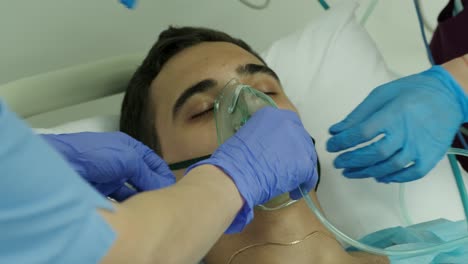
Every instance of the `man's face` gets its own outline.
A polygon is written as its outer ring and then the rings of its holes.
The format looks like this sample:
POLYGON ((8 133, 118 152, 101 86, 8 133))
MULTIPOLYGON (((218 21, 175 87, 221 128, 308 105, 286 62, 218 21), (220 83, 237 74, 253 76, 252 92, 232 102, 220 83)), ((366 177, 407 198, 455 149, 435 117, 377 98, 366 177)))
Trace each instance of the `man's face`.
POLYGON ((236 45, 225 42, 205 42, 186 49, 177 54, 166 63, 152 84, 152 97, 155 109, 156 127, 161 147, 162 155, 168 164, 211 154, 217 147, 217 139, 213 108, 214 102, 224 85, 233 78, 237 78, 241 83, 246 84, 268 95, 275 101, 279 108, 296 111, 295 107, 289 100, 283 91, 279 81, 274 73, 252 54, 236 45))

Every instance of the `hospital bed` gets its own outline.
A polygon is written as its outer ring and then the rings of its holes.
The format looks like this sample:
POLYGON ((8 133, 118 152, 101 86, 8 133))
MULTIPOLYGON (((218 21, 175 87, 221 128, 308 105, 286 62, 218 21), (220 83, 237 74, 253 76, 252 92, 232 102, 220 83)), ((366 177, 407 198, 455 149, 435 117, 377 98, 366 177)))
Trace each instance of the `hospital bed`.
POLYGON ((27 120, 31 126, 44 128, 56 126, 68 122, 94 116, 117 115, 126 85, 130 77, 143 58, 143 54, 130 54, 102 60, 33 76, 8 83, 0 86, 0 95, 16 113, 27 120))

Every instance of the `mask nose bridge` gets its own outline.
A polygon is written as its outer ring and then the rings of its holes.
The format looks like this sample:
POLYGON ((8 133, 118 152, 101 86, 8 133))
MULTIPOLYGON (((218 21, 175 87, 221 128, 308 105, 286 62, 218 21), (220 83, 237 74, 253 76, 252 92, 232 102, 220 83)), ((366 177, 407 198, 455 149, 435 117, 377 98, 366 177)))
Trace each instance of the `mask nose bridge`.
POLYGON ((232 114, 234 111, 236 107, 239 100, 239 98, 243 92, 246 86, 241 84, 239 84, 234 88, 235 90, 233 94, 233 98, 232 96, 230 104, 227 109, 229 114, 232 114))

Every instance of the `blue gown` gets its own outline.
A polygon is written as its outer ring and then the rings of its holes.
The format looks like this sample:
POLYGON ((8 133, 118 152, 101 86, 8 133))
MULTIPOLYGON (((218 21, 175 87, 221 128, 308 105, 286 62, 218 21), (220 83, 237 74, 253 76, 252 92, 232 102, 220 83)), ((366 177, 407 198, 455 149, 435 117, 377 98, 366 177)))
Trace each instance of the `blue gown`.
POLYGON ((97 192, 72 170, 63 159, 40 138, 34 134, 32 130, 0 101, 0 259, 0 263, 65 263, 69 264, 78 263, 98 263, 110 248, 117 235, 97 212, 97 208, 113 210, 112 204, 97 192))

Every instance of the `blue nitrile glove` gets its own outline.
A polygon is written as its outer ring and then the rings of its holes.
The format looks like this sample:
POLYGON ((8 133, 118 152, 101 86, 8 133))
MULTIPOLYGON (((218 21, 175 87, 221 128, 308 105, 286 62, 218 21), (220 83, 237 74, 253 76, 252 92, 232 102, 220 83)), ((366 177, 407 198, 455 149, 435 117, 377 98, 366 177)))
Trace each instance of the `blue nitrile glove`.
POLYGON ((62 154, 75 171, 79 174, 102 194, 120 201, 124 200, 140 191, 147 191, 166 187, 175 183, 175 177, 163 160, 144 144, 121 132, 94 133, 90 132, 54 135, 50 134, 42 136, 52 147, 62 154), (126 182, 136 188, 136 190, 125 185, 126 182))
POLYGON ((327 150, 331 152, 341 151, 368 141, 381 134, 386 135, 381 139, 367 146, 341 154, 336 159, 334 164, 338 168, 344 168, 343 175, 349 178, 357 178, 374 177, 380 182, 405 182, 419 179, 429 172, 445 154, 461 124, 468 121, 468 104, 467 97, 462 88, 444 68, 439 66, 435 66, 427 71, 400 79, 378 87, 350 114, 342 121, 334 125, 329 129, 332 136, 327 143, 327 150))
POLYGON ((234 182, 244 200, 244 205, 226 232, 231 233, 239 232, 253 219, 253 209, 255 205, 262 204, 281 194, 292 191, 291 198, 298 200, 301 196, 297 188, 301 183, 308 192, 315 187, 318 177, 316 169, 317 155, 311 138, 303 126, 297 114, 288 110, 282 110, 270 107, 265 107, 256 112, 240 130, 219 147, 210 158, 193 165, 187 169, 187 173, 195 167, 205 164, 215 165, 224 171, 234 182))
POLYGON ((136 4, 136 0, 120 0, 120 3, 127 7, 129 9, 131 9, 135 8, 136 4))

